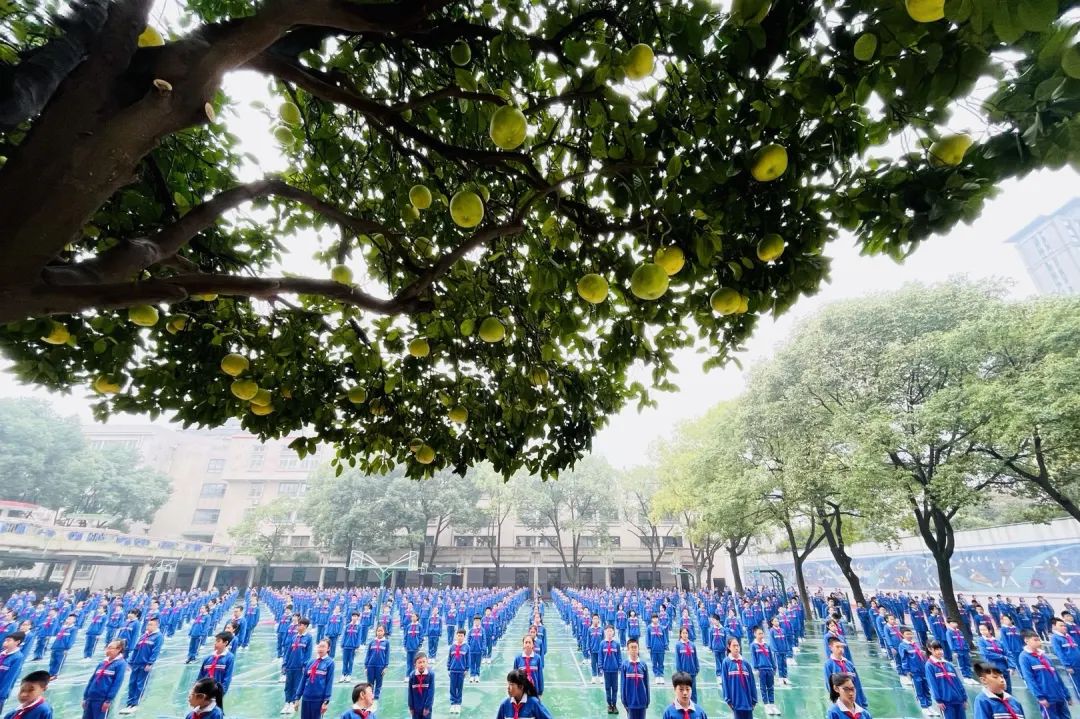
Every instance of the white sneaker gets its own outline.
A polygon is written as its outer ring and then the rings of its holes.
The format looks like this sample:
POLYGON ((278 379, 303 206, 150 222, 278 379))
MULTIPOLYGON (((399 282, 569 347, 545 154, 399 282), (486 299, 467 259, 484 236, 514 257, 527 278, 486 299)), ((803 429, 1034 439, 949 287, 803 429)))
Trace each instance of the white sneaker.
POLYGON ((792 657, 787 660, 787 664, 791 666, 797 666, 797 661, 792 657))
POLYGON ((118 713, 122 715, 126 715, 130 714, 134 712, 134 707, 128 706, 124 706, 126 707, 121 708, 118 713))
POLYGON ((911 678, 905 675, 900 675, 900 682, 902 686, 914 686, 911 678))
POLYGON ((663 677, 659 676, 658 675, 655 679, 655 684, 659 685, 663 685, 665 682, 663 677))
POLYGON ((279 714, 286 715, 290 713, 290 706, 287 702, 282 708, 279 713, 279 714))
POLYGON ((277 681, 280 683, 284 683, 286 681, 286 677, 285 674, 281 674, 278 679, 277 681))
POLYGON ((598 684, 599 682, 599 677, 595 676, 591 676, 591 684, 598 684))

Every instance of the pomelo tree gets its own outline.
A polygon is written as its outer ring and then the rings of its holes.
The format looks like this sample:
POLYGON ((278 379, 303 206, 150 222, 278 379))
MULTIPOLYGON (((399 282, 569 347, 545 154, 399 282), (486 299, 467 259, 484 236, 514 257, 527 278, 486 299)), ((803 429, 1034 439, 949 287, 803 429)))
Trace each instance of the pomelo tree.
POLYGON ((766 313, 781 313, 828 276, 827 243, 845 229, 868 251, 902 258, 928 237, 975 217, 998 183, 1036 169, 1080 161, 1080 60, 1068 4, 1050 0, 835 0, 737 0, 731 8, 704 2, 545 2, 414 0, 376 4, 343 0, 186 0, 168 28, 151 21, 151 0, 81 0, 55 21, 33 0, 10 0, 0 12, 0 345, 24 379, 56 389, 86 388, 100 394, 97 412, 169 412, 185 423, 216 426, 234 417, 263 437, 303 434, 292 444, 301 454, 327 441, 367 473, 403 463, 413 477, 488 460, 497 471, 555 473, 585 452, 605 418, 630 401, 649 402, 649 389, 626 379, 634 366, 651 367, 654 388, 669 390, 673 351, 697 343, 709 349, 708 366, 722 365, 766 313), (271 176, 241 150, 237 103, 222 88, 226 78, 241 72, 267 89, 261 131, 279 142, 289 169, 271 176))

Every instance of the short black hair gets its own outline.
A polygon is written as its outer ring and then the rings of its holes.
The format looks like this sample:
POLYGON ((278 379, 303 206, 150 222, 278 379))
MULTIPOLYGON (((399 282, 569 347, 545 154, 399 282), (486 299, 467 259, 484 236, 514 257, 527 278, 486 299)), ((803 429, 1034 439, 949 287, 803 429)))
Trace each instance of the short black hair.
POLYGON ((366 682, 362 682, 355 685, 352 690, 352 701, 354 704, 359 701, 360 696, 365 689, 371 689, 372 685, 366 682))
POLYGON ((298 622, 298 624, 310 627, 311 623, 309 619, 305 617, 301 617, 298 622))
POLYGON ((228 631, 223 631, 215 635, 215 639, 221 640, 228 644, 233 640, 234 636, 232 632, 228 631))
POLYGON ((21 683, 28 683, 40 686, 43 690, 47 688, 50 678, 49 672, 45 670, 37 670, 29 673, 21 679, 21 683))
POLYGON ((636 646, 640 644, 638 639, 634 637, 629 637, 626 643, 627 647, 628 647, 632 644, 636 646))
POLYGON ((1039 634, 1035 631, 1031 629, 1026 629, 1021 632, 1021 636, 1023 640, 1027 641, 1026 640, 1032 637, 1039 637, 1039 634))
POLYGON ((927 648, 932 651, 938 649, 944 649, 944 645, 940 641, 936 640, 932 640, 927 644, 927 648))
POLYGON ((10 633, 4 638, 10 638, 16 641, 21 644, 23 643, 26 637, 26 633, 20 630, 15 631, 10 633))
POLYGON ((678 671, 672 675, 672 687, 687 686, 693 686, 693 678, 688 672, 678 671))
POLYGON ((973 664, 973 668, 976 676, 980 677, 995 674, 1003 675, 1002 671, 996 666, 987 662, 977 660, 973 664))

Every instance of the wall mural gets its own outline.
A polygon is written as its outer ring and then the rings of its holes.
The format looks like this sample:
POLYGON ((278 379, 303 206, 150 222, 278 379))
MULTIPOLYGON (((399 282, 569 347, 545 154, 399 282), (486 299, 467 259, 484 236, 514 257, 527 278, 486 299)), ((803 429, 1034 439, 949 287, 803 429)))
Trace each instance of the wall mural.
MULTIPOLYGON (((1062 594, 1080 593, 1080 543, 1069 542, 1057 544, 1007 546, 955 551, 951 561, 955 590, 962 593, 1007 592, 1062 594)), ((853 559, 853 567, 860 577, 865 589, 902 589, 916 591, 938 591, 937 570, 931 554, 911 552, 864 556, 853 559)), ((808 589, 812 592, 819 586, 829 588, 846 585, 846 581, 833 560, 829 558, 808 560, 803 566, 808 589)), ((747 563, 749 569, 769 567, 782 572, 790 586, 795 585, 793 563, 787 562, 773 565, 747 563)))

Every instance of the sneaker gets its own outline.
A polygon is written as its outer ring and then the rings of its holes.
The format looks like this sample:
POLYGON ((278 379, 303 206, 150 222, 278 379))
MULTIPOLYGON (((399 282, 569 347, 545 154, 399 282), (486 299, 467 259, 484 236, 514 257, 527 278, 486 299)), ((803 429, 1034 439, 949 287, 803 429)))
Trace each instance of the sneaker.
POLYGON ((130 706, 125 706, 119 710, 118 714, 123 715, 127 715, 133 713, 134 708, 130 706))
POLYGON ((598 684, 599 682, 599 677, 595 676, 591 676, 591 684, 598 684))
POLYGON ((660 685, 664 685, 665 683, 664 678, 661 676, 657 676, 655 680, 655 684, 660 685))
POLYGON ((280 714, 285 715, 290 713, 290 706, 287 702, 282 708, 279 713, 280 714))
POLYGON ((284 683, 286 681, 286 677, 285 674, 280 674, 278 680, 276 680, 280 683, 284 683))
POLYGON ((787 664, 793 666, 797 666, 797 662, 794 658, 790 658, 787 660, 787 664))

